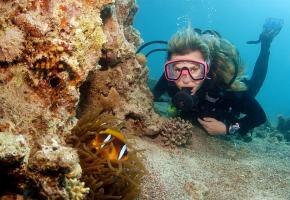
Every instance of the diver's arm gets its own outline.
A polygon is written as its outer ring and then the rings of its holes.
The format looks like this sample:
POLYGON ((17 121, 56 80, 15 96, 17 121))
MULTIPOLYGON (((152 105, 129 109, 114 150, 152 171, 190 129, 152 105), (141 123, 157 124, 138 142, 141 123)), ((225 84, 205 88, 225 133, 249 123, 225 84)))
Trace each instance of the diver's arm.
POLYGON ((154 97, 155 100, 159 98, 160 98, 161 95, 167 91, 168 87, 167 81, 164 72, 162 75, 155 86, 154 87, 153 92, 152 90, 154 97))
POLYGON ((238 123, 240 127, 239 132, 239 134, 244 135, 250 130, 266 122, 266 115, 263 109, 260 105, 253 97, 246 94, 236 102, 238 106, 238 107, 234 108, 239 110, 238 111, 246 115, 240 119, 239 119, 235 122, 238 123))
POLYGON ((260 42, 261 42, 261 48, 259 56, 257 60, 254 68, 252 77, 248 83, 249 89, 250 94, 254 97, 256 96, 262 86, 267 74, 269 57, 270 53, 270 49, 271 43, 276 36, 278 35, 281 30, 283 26, 283 21, 282 19, 272 18, 268 18, 263 26, 263 32, 261 33, 258 41, 249 41, 246 43, 251 44, 256 44, 260 42))
POLYGON ((271 42, 266 40, 262 40, 261 38, 261 47, 260 52, 254 67, 253 73, 251 78, 248 82, 249 94, 254 97, 255 97, 261 88, 266 77, 268 68, 268 64, 270 52, 270 46, 271 42))

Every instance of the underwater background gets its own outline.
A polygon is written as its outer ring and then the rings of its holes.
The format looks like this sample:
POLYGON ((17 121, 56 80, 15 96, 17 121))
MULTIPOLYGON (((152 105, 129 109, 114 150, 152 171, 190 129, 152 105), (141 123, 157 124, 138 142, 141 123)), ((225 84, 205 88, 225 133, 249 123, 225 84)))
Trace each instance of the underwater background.
MULTIPOLYGON (((145 59, 135 53, 142 40, 148 41, 159 39, 168 40, 171 35, 191 22, 193 26, 205 29, 211 28, 216 29, 239 48, 250 72, 258 52, 258 46, 247 46, 244 41, 256 39, 261 31, 263 22, 270 12, 261 16, 252 25, 250 16, 256 14, 249 4, 240 5, 232 2, 217 4, 211 1, 156 1, 139 1, 139 12, 135 0, 6 0, 0 2, 0 199, 65 199, 80 200, 84 199, 165 200, 290 200, 290 120, 281 117, 277 127, 266 124, 257 128, 251 133, 252 137, 231 136, 219 137, 209 137, 204 130, 180 118, 166 118, 158 114, 153 106, 152 95, 148 87, 148 67, 145 59), (138 13, 135 25, 142 33, 142 39, 133 25, 136 12, 138 13), (243 11, 239 16, 237 10, 243 11), (247 14, 246 20, 241 17, 247 14)), ((287 100, 287 61, 289 53, 285 50, 287 38, 287 20, 285 16, 285 27, 273 43, 269 76, 259 97, 268 113, 273 109, 274 120, 277 111, 287 115, 287 105, 278 101, 287 100), (275 99, 268 98, 271 94, 275 99)), ((156 79, 160 76, 165 55, 160 53, 150 56, 150 76, 156 79)), ((272 16, 281 18, 282 5, 269 5, 267 11, 279 6, 272 16)))
MULTIPOLYGON (((191 23, 193 27, 199 28, 203 30, 209 29, 213 29, 217 31, 225 38, 235 45, 239 50, 242 60, 246 67, 246 76, 250 77, 260 49, 260 44, 256 45, 250 45, 245 43, 250 40, 257 40, 262 30, 263 25, 266 19, 271 17, 284 19, 284 25, 281 31, 272 42, 270 53, 269 67, 266 79, 257 97, 257 99, 264 109, 272 124, 277 124, 277 115, 290 116, 290 82, 289 78, 290 70, 290 29, 289 25, 290 17, 289 12, 290 0, 278 0, 274 1, 270 0, 192 0, 137 0, 139 9, 135 17, 134 26, 141 32, 141 36, 145 42, 156 40, 168 40, 175 32, 191 23)), ((165 62, 165 52, 158 52, 150 55, 148 63, 150 74, 150 78, 158 79, 162 73, 164 60, 165 62)), ((145 54, 154 48, 165 48, 165 46, 156 44, 145 48, 144 50, 145 54)))

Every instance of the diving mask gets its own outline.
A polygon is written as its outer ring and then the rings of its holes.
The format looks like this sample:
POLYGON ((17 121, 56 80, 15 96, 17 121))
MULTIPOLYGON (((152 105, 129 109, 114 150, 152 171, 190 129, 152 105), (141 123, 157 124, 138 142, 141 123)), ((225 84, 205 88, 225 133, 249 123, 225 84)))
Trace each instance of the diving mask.
POLYGON ((182 75, 188 75, 190 76, 192 80, 204 80, 208 71, 208 67, 207 62, 191 60, 177 59, 175 60, 171 60, 165 63, 164 67, 166 79, 170 81, 175 81, 179 79, 182 75))

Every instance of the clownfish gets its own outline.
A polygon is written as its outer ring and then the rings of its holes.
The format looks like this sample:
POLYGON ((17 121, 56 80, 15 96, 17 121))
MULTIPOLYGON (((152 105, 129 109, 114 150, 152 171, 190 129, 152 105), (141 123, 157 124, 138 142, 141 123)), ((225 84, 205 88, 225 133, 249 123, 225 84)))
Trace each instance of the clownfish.
POLYGON ((123 161, 128 159, 128 152, 126 143, 127 141, 124 135, 120 132, 116 130, 111 129, 107 129, 99 132, 96 136, 92 142, 92 145, 97 151, 102 149, 101 153, 100 154, 101 157, 106 157, 111 161, 123 161))

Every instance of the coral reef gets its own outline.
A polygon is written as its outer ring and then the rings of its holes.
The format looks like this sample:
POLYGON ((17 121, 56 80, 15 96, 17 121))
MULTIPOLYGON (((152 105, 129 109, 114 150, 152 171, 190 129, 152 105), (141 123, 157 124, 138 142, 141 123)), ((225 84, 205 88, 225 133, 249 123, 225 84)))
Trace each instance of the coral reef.
POLYGON ((107 113, 103 112, 103 109, 98 109, 93 113, 89 113, 81 118, 78 122, 77 126, 72 130, 72 134, 68 139, 68 143, 72 144, 73 147, 77 149, 80 156, 80 163, 83 170, 82 180, 85 182, 86 186, 90 188, 90 192, 87 198, 90 199, 129 199, 127 200, 135 199, 139 193, 140 189, 140 181, 145 171, 144 167, 131 144, 127 144, 130 148, 127 160, 110 161, 108 157, 99 156, 105 151, 103 148, 97 150, 91 143, 99 132, 107 128, 122 129, 123 133, 124 124, 119 120, 107 113))
POLYGON ((25 159, 27 163, 28 154, 29 156, 30 149, 28 146, 28 144, 23 135, 14 135, 10 133, 5 132, 1 132, 3 133, 0 133, 0 160, 1 164, 4 164, 9 165, 7 164, 21 163, 25 161, 25 159))
POLYGON ((69 194, 69 199, 74 200, 80 200, 85 199, 87 193, 88 194, 90 190, 91 189, 84 187, 84 182, 80 182, 76 179, 66 179, 66 189, 68 190, 69 194))
POLYGON ((162 120, 154 111, 152 101, 153 97, 147 85, 148 70, 145 63, 144 59, 135 56, 135 47, 141 43, 139 35, 132 26, 132 20, 137 8, 134 0, 127 1, 118 1, 114 4, 106 6, 101 12, 101 17, 103 21, 103 29, 108 41, 103 45, 102 54, 98 63, 99 65, 97 70, 92 71, 88 78, 86 83, 81 88, 81 100, 79 104, 78 113, 79 116, 91 110, 91 106, 96 106, 101 105, 120 119, 128 121, 132 129, 142 134, 157 134, 159 130, 159 125, 162 120))
POLYGON ((170 118, 166 120, 165 121, 162 125, 160 131, 160 135, 164 138, 162 139, 165 145, 168 145, 173 144, 177 146, 183 146, 190 143, 193 131, 193 126, 190 122, 186 121, 185 120, 178 117, 176 118, 170 118))
POLYGON ((20 59, 24 49, 23 42, 24 44, 24 34, 18 27, 14 26, 12 26, 4 28, 0 26, 0 62, 11 62, 17 60, 15 59, 20 59))
MULTIPOLYGON (((11 183, 1 189, 0 198, 8 192, 15 194, 25 194, 25 198, 44 199, 84 199, 88 191, 80 181, 82 170, 77 152, 72 148, 66 146, 65 138, 71 134, 71 130, 77 122, 76 111, 81 95, 79 89, 93 71, 99 76, 103 76, 102 72, 110 74, 96 83, 101 89, 93 92, 98 94, 98 100, 108 110, 117 112, 126 101, 121 92, 132 92, 127 90, 128 84, 124 77, 115 81, 116 88, 103 86, 103 81, 109 82, 115 79, 116 73, 122 72, 121 67, 117 65, 123 62, 130 72, 130 76, 138 72, 134 68, 141 68, 135 59, 134 51, 135 45, 125 40, 123 24, 119 25, 117 19, 136 5, 134 0, 119 6, 121 1, 105 0, 73 1, 72 0, 56 1, 17 0, 17 1, 0 1, 0 91, 0 122, 1 140, 10 141, 10 137, 16 137, 14 143, 1 142, 0 146, 2 150, 1 161, 10 163, 0 170, 1 180, 11 183), (113 73, 104 70, 107 65, 108 70, 111 66, 117 66, 113 73), (109 64, 102 64, 102 60, 109 64), (17 141, 26 141, 23 144, 17 141), (126 59, 131 62, 125 63, 126 59)), ((135 35, 131 37, 135 42, 139 41, 139 36, 132 26, 130 31, 135 31, 135 35)), ((90 104, 89 110, 95 109, 95 104, 90 104)), ((128 22, 132 24, 133 12, 128 22)), ((120 112, 115 114, 121 116, 125 114, 120 112)), ((124 163, 124 173, 127 168, 124 163)), ((131 32, 125 34, 130 37, 131 32)), ((145 79, 146 73, 141 76, 145 79)), ((142 71, 146 71, 145 65, 142 71)), ((127 22, 126 26, 131 26, 127 22)))
POLYGON ((290 142, 290 118, 286 118, 281 115, 279 116, 278 117, 278 123, 276 129, 277 127, 277 130, 281 132, 284 136, 287 141, 290 142))
POLYGON ((290 118, 283 117, 281 114, 280 116, 278 116, 277 130, 278 130, 282 132, 286 132, 290 130, 290 118))
POLYGON ((140 65, 145 66, 147 65, 147 60, 146 56, 140 53, 138 54, 136 54, 136 58, 138 61, 140 65))
POLYGON ((98 1, 97 7, 93 2, 89 3, 81 1, 31 1, 25 0, 23 1, 5 1, 0 4, 1 15, 0 19, 1 23, 0 30, 0 67, 1 71, 0 82, 0 87, 2 92, 0 96, 5 116, 5 121, 9 120, 14 125, 18 132, 22 131, 28 133, 35 132, 46 132, 62 134, 69 134, 69 130, 73 127, 74 123, 75 110, 79 99, 79 87, 85 80, 90 70, 94 69, 101 53, 102 46, 107 40, 102 28, 102 21, 98 14, 103 7, 112 1, 98 1), (41 127, 38 127, 39 123, 38 117, 41 116, 41 127), (18 93, 14 97, 13 93, 18 93), (24 121, 23 117, 28 117, 24 121))
POLYGON ((53 198, 60 198, 67 199, 68 195, 64 188, 61 185, 57 184, 62 181, 67 173, 72 177, 80 178, 81 170, 73 176, 71 174, 78 165, 78 156, 75 150, 71 148, 61 146, 54 138, 51 145, 47 146, 43 146, 39 151, 37 147, 33 149, 29 144, 27 138, 23 135, 20 134, 16 135, 10 133, 4 132, 0 134, 0 148, 1 152, 0 157, 1 168, 0 166, 1 189, 0 191, 1 197, 7 193, 19 193, 24 195, 24 198, 41 199, 48 197, 53 198))
MULTIPOLYGON (((4 198, 11 199, 5 195, 11 194, 16 194, 24 188, 25 184, 26 178, 23 172, 27 171, 26 170, 26 165, 30 152, 30 148, 26 139, 23 135, 19 134, 20 135, 14 135, 10 133, 6 132, 1 132, 0 135, 0 180, 1 178, 0 187, 0 198, 6 199, 4 198)), ((18 197, 21 199, 21 196, 18 197)))
POLYGON ((276 127, 275 127, 269 123, 267 123, 256 128, 252 132, 252 138, 260 138, 268 141, 271 143, 277 144, 282 143, 290 144, 290 128, 289 124, 290 120, 282 116, 278 116, 278 123, 276 127))
MULTIPOLYGON (((60 145, 56 140, 52 139, 52 144, 50 145, 42 145, 40 150, 36 151, 31 155, 29 159, 29 163, 28 167, 33 170, 36 171, 50 171, 71 172, 74 168, 74 167, 79 161, 76 151, 68 147, 60 146, 60 145)), ((79 173, 79 175, 75 175, 76 177, 80 175, 79 173)))

